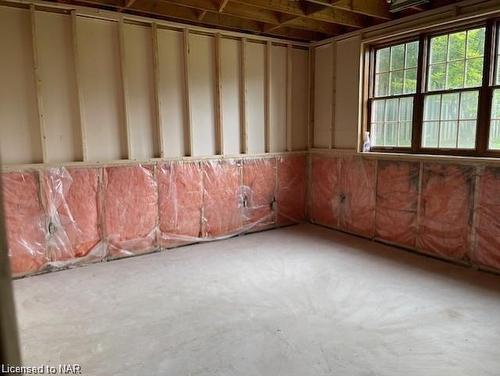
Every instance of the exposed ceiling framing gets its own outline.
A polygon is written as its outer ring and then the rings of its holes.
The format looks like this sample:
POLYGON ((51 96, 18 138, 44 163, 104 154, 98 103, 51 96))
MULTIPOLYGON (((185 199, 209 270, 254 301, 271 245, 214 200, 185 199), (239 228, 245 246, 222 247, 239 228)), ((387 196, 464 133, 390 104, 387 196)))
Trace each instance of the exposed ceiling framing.
POLYGON ((381 23, 396 18, 428 9, 433 7, 432 3, 440 3, 434 6, 445 4, 453 1, 439 0, 427 5, 405 11, 401 14, 393 14, 389 12, 389 5, 386 0, 48 0, 61 3, 83 5, 133 14, 150 16, 161 19, 179 21, 197 25, 248 32, 260 35, 275 36, 304 41, 314 41, 323 39, 381 23))

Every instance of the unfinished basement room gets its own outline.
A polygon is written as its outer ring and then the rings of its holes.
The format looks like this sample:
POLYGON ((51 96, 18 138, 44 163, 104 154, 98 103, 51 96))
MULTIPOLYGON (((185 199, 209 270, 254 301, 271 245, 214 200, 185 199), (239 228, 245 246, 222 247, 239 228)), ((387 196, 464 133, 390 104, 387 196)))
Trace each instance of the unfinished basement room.
POLYGON ((500 376, 500 0, 0 0, 0 375, 169 376, 500 376))

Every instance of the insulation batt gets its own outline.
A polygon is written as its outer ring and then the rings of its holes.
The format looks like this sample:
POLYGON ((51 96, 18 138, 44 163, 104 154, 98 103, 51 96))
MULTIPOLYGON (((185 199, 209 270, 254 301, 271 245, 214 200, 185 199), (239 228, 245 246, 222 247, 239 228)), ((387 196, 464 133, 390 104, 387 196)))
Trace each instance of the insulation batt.
POLYGON ((258 230, 274 225, 276 221, 273 205, 276 194, 276 158, 270 158, 268 159, 252 159, 243 161, 243 190, 244 200, 246 204, 244 208, 244 226, 249 229, 258 230))
MULTIPOLYGON (((77 168, 73 169, 53 168, 47 170, 45 174, 45 190, 50 226, 48 248, 51 261, 63 261, 86 256, 100 243, 99 214, 99 170, 94 168, 84 169, 77 168)), ((105 256, 100 254, 99 259, 105 256)))
POLYGON ((313 222, 332 227, 337 227, 339 219, 339 207, 338 203, 340 174, 340 158, 325 158, 317 156, 312 156, 311 185, 310 217, 313 222))
POLYGON ((160 164, 158 172, 160 228, 160 245, 163 247, 173 247, 185 243, 197 241, 201 234, 201 214, 203 202, 203 195, 202 174, 200 166, 198 162, 169 162, 171 163, 160 164))
POLYGON ((357 157, 343 157, 341 163, 341 171, 340 180, 341 194, 339 198, 340 214, 340 227, 349 231, 369 237, 373 237, 375 225, 375 195, 376 173, 376 161, 357 157))
POLYGON ((463 259, 469 247, 469 225, 472 215, 473 189, 474 171, 472 167, 441 164, 424 164, 422 181, 421 208, 419 228, 419 236, 417 240, 417 247, 425 251, 448 258, 463 259))
POLYGON ((327 157, 313 156, 312 165, 311 200, 310 204, 311 216, 315 222, 370 237, 374 235, 375 199, 375 190, 376 162, 358 157, 338 157, 333 158, 327 157))
POLYGON ((377 188, 376 219, 376 237, 382 239, 392 242, 411 247, 415 247, 416 243, 417 209, 418 204, 419 180, 419 172, 420 166, 418 162, 378 161, 377 188))
POLYGON ((472 257, 474 261, 481 265, 493 268, 500 269, 500 173, 500 168, 486 167, 480 179, 478 201, 476 207, 477 220, 476 225, 476 246, 472 257))
POLYGON ((243 201, 241 189, 241 170, 240 166, 241 162, 232 160, 227 160, 221 161, 216 160, 201 162, 203 174, 203 184, 204 188, 203 201, 203 226, 202 230, 204 238, 214 238, 233 235, 241 232, 243 227, 242 219, 242 205, 243 201))
POLYGON ((48 261, 46 254, 46 239, 45 218, 43 209, 39 194, 39 179, 37 173, 22 173, 15 172, 2 174, 2 182, 5 214, 11 271, 15 275, 19 275, 36 272, 48 261))
POLYGON ((277 196, 278 214, 278 225, 300 222, 305 220, 305 202, 306 180, 306 157, 303 155, 293 155, 285 157, 278 157, 278 192, 277 196))
POLYGON ((306 161, 305 155, 294 155, 289 157, 249 159, 162 162, 155 166, 128 165, 104 168, 48 168, 41 171, 42 180, 37 173, 7 173, 3 175, 10 258, 15 275, 20 275, 99 260, 136 254, 154 250, 159 246, 167 248, 190 242, 215 240, 241 233, 272 227, 276 224, 276 206, 280 211, 281 224, 304 220, 306 161))
POLYGON ((156 245, 156 233, 158 213, 158 191, 153 166, 139 166, 111 167, 104 170, 104 220, 110 256, 114 257, 131 255, 152 250, 156 245))

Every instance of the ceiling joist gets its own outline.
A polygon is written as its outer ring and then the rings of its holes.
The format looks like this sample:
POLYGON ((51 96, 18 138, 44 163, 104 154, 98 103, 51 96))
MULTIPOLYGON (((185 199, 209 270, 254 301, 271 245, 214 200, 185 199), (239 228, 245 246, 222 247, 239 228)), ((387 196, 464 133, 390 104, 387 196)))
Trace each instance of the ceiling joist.
MULTIPOLYGON (((314 41, 374 25, 398 16, 390 13, 387 0, 234 0, 48 0, 51 1, 82 5, 141 15, 147 15, 162 19, 179 21, 199 25, 206 25, 226 29, 237 30, 262 35, 276 36, 304 41, 314 41)), ((412 9, 414 13, 420 9, 412 9)))

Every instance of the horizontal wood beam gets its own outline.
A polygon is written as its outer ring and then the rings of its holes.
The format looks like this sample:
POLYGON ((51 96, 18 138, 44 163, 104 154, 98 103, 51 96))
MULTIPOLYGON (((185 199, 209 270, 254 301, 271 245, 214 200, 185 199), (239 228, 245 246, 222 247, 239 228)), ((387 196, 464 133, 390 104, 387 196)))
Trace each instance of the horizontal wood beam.
POLYGON ((264 28, 264 32, 271 32, 283 27, 288 27, 298 29, 309 30, 321 33, 328 35, 339 35, 342 31, 342 27, 335 25, 321 22, 313 21, 309 19, 301 17, 293 17, 279 24, 273 25, 268 25, 264 28))
POLYGON ((326 34, 331 35, 336 35, 341 34, 343 30, 341 26, 325 22, 317 21, 302 17, 297 17, 283 23, 281 24, 291 28, 303 29, 304 30, 309 30, 326 34))
MULTIPOLYGON (((360 27, 368 26, 363 23, 363 18, 358 18, 361 14, 384 19, 388 19, 392 18, 388 5, 384 0, 342 0, 333 3, 328 7, 338 11, 330 16, 330 21, 327 21, 327 17, 315 14, 310 16, 311 19, 334 23, 338 23, 341 25, 356 27, 356 23, 360 27)), ((233 3, 243 4, 273 11, 290 14, 298 16, 307 16, 307 11, 301 6, 299 2, 272 0, 232 0, 233 3)))
MULTIPOLYGON (((305 30, 301 30, 285 27, 278 30, 265 31, 265 23, 251 20, 248 20, 222 13, 214 12, 207 12, 201 21, 199 18, 200 14, 198 9, 177 5, 162 1, 156 2, 152 2, 148 0, 137 0, 133 7, 125 9, 124 12, 132 14, 143 15, 151 15, 160 19, 181 21, 191 23, 197 25, 203 24, 225 29, 249 32, 259 35, 265 34, 271 36, 276 36, 303 41, 321 40, 328 36, 328 34, 305 30)), ((78 4, 96 7, 103 6, 113 7, 110 3, 111 0, 79 0, 78 4)), ((115 3, 114 8, 119 7, 115 3)))
POLYGON ((333 1, 325 0, 305 0, 306 2, 314 4, 320 5, 323 7, 332 7, 335 5, 344 2, 341 0, 331 0, 333 1))
MULTIPOLYGON (((280 30, 264 31, 266 24, 261 22, 250 20, 246 20, 222 13, 223 14, 209 12, 200 20, 200 13, 197 9, 161 2, 152 3, 144 0, 137 0, 133 7, 122 10, 129 14, 143 16, 152 16, 158 19, 176 22, 182 22, 199 26, 206 25, 220 29, 231 30, 239 32, 249 32, 261 36, 277 37, 290 39, 304 42, 317 41, 328 37, 328 34, 321 33, 313 31, 296 29, 285 27, 278 29, 280 30)), ((94 8, 104 6, 118 10, 124 9, 115 4, 111 5, 112 0, 78 0, 78 5, 90 6, 94 8)))
MULTIPOLYGON (((229 3, 224 10, 224 14, 226 14, 241 18, 271 24, 264 27, 265 31, 277 29, 284 25, 293 28, 318 32, 332 36, 341 33, 341 29, 329 23, 296 16, 288 17, 289 19, 284 22, 274 11, 243 5, 245 4, 229 3)), ((218 8, 211 0, 160 0, 163 2, 175 5, 180 5, 208 12, 219 13, 218 8)), ((324 13, 318 18, 329 18, 334 11, 327 9, 326 11, 331 13, 324 13)), ((361 24, 352 24, 346 21, 351 26, 355 27, 357 26, 361 27, 361 24)))
POLYGON ((307 10, 307 17, 314 20, 319 21, 332 23, 345 26, 352 28, 357 29, 363 28, 369 26, 373 23, 368 17, 363 15, 347 12, 344 10, 329 8, 319 7, 319 8, 307 10))
POLYGON ((383 20, 389 20, 393 18, 393 15, 389 11, 389 4, 384 0, 342 0, 330 5, 334 8, 347 10, 356 13, 365 15, 383 20))
POLYGON ((227 14, 241 18, 246 19, 269 23, 279 23, 279 19, 275 13, 264 9, 260 9, 239 4, 230 3, 225 6, 221 12, 220 7, 210 0, 159 0, 158 3, 166 3, 174 5, 178 5, 210 12, 227 14))

